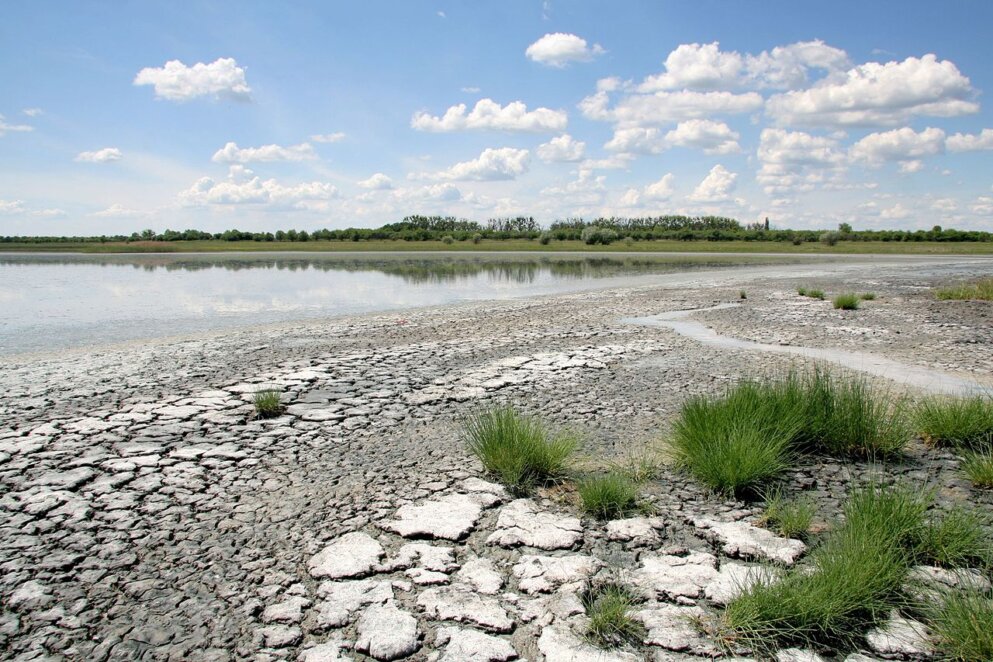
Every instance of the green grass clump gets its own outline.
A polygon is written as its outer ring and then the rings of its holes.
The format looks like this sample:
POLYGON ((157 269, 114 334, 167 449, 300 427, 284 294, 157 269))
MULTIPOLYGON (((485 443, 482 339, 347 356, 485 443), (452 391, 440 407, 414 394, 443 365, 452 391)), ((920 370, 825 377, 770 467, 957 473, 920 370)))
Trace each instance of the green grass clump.
POLYGON ((803 425, 802 412, 788 397, 786 383, 745 381, 731 387, 722 398, 696 396, 685 402, 674 426, 669 451, 676 465, 686 470, 703 484, 719 492, 739 495, 753 490, 777 476, 791 464, 791 444, 803 425))
POLYGON ((605 475, 587 478, 578 483, 577 489, 582 501, 582 510, 599 519, 612 519, 623 515, 635 509, 638 493, 638 487, 626 476, 617 472, 611 472, 605 475))
POLYGON ((278 391, 271 389, 259 390, 253 394, 253 402, 257 417, 264 419, 277 417, 283 412, 284 408, 281 402, 281 396, 278 391))
POLYGON ((932 633, 937 642, 937 648, 941 658, 961 662, 987 662, 993 659, 993 601, 989 596, 975 589, 947 593, 939 605, 930 611, 929 625, 932 633))
POLYGON ((578 441, 570 435, 552 436, 541 422, 534 418, 520 414, 510 407, 499 407, 469 417, 463 425, 463 437, 471 452, 479 458, 487 471, 499 478, 502 483, 516 490, 524 490, 534 485, 545 484, 559 477, 564 473, 566 461, 578 446, 578 441))
POLYGON ((993 444, 993 399, 986 396, 974 396, 965 398, 928 398, 919 402, 914 411, 914 419, 917 430, 927 442, 939 446, 952 446, 962 448, 980 448, 993 444))
POLYGON ((876 294, 872 292, 864 292, 859 295, 860 299, 867 301, 871 301, 876 299, 876 294))
POLYGON ((972 567, 989 568, 993 559, 993 549, 990 542, 989 519, 977 510, 957 506, 937 517, 933 517, 919 532, 914 542, 914 550, 920 562, 927 564, 953 568, 972 567))
POLYGON ((763 517, 768 527, 784 537, 797 538, 805 537, 810 528, 815 511, 813 503, 809 499, 803 498, 787 500, 780 491, 775 490, 765 495, 765 509, 763 517))
POLYGON ((814 289, 809 289, 802 287, 798 287, 797 291, 798 295, 816 299, 821 300, 825 300, 825 295, 822 290, 814 289))
POLYGON ((635 594, 627 587, 614 583, 604 583, 591 586, 581 592, 580 597, 586 613, 590 620, 587 630, 587 636, 591 642, 600 647, 617 647, 626 643, 639 644, 644 634, 644 626, 630 615, 630 611, 637 601, 635 594))
POLYGON ((747 293, 745 290, 741 290, 740 292, 739 290, 739 297, 742 301, 743 300, 747 299, 747 293))
POLYGON ((787 645, 848 647, 871 626, 887 618, 891 610, 902 602, 901 589, 912 563, 909 546, 923 525, 925 513, 930 503, 930 497, 903 485, 887 489, 873 485, 855 492, 845 504, 845 523, 833 532, 810 555, 810 568, 789 570, 781 580, 759 583, 749 588, 727 606, 723 617, 731 640, 762 651, 787 645))
POLYGON ((845 293, 836 296, 833 300, 834 309, 849 310, 857 310, 859 307, 859 297, 853 293, 845 293))
POLYGON ((974 282, 936 289, 934 293, 937 299, 942 300, 978 300, 993 301, 993 278, 986 278, 974 282))
POLYGON ((993 449, 987 448, 988 449, 977 451, 968 451, 963 454, 961 462, 961 468, 967 479, 971 481, 974 486, 980 488, 993 488, 993 449))

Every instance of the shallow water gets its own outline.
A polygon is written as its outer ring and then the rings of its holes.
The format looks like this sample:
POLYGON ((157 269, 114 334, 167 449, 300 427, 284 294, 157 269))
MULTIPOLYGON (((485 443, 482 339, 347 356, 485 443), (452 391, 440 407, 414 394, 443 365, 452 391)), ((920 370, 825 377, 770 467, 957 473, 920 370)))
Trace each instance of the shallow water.
POLYGON ((764 256, 713 256, 695 255, 637 256, 498 254, 374 254, 226 253, 220 254, 86 255, 52 254, 0 254, 0 352, 7 354, 77 347, 238 327, 471 301, 559 293, 640 282, 654 275, 709 268, 796 262, 795 258, 764 256))
POLYGON ((835 349, 814 348, 790 345, 777 345, 750 341, 722 335, 700 322, 688 318, 695 313, 733 308, 739 304, 721 304, 714 307, 666 312, 656 316, 623 319, 621 323, 664 327, 709 346, 730 349, 795 355, 838 364, 846 368, 889 379, 898 383, 938 394, 959 395, 987 394, 991 391, 989 386, 928 368, 903 363, 873 354, 835 349))

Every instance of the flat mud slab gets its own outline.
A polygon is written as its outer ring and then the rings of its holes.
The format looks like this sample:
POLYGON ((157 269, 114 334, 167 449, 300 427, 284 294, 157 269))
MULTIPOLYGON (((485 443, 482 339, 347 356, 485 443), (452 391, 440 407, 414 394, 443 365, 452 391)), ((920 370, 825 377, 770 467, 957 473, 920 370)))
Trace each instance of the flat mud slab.
MULTIPOLYGON (((581 516, 569 489, 546 490, 521 501, 490 482, 459 442, 459 421, 466 413, 496 403, 511 403, 583 434, 583 463, 621 462, 655 447, 687 395, 716 392, 740 377, 784 370, 804 357, 708 344, 661 326, 631 325, 619 320, 736 303, 687 317, 721 335, 755 343, 861 352, 978 384, 993 384, 993 304, 934 301, 928 290, 934 284, 993 273, 993 261, 973 258, 883 258, 659 276, 655 285, 270 327, 44 356, 7 357, 0 366, 0 599, 0 651, 9 659, 317 660, 704 659, 723 653, 686 620, 713 618, 739 585, 804 557, 800 545, 751 526, 758 509, 706 493, 680 475, 667 471, 643 488, 655 516, 602 524, 581 516), (648 632, 643 646, 599 654, 581 638, 584 618, 576 593, 590 577, 617 576, 644 594, 638 613, 648 632), (855 312, 797 296, 796 287, 876 293, 855 312), (288 410, 276 419, 254 420, 251 394, 265 387, 281 391, 288 410)), ((969 501, 993 513, 993 499, 960 480, 954 456, 919 446, 884 471, 937 485, 942 502, 969 501)), ((788 486, 814 498, 820 520, 833 518, 847 488, 874 470, 867 464, 812 460, 788 474, 788 486)), ((927 640, 893 641, 915 625, 901 620, 865 640, 868 659, 927 645, 927 640)), ((916 393, 915 387, 872 376, 881 385, 916 393)))

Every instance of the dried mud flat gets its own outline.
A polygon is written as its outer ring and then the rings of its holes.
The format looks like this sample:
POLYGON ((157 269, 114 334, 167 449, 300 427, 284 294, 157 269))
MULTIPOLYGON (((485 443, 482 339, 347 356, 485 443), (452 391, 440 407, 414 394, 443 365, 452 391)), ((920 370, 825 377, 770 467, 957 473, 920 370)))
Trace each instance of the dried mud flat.
MULTIPOLYGON (((7 659, 149 659, 204 660, 250 659, 577 660, 701 659, 724 654, 688 623, 718 612, 741 579, 802 559, 803 546, 751 526, 757 509, 708 494, 669 470, 643 490, 655 515, 603 524, 580 516, 569 490, 550 490, 517 500, 489 481, 458 440, 458 419, 470 410, 505 401, 582 432, 586 465, 621 460, 657 443, 688 393, 713 392, 740 376, 783 369, 797 361, 789 356, 709 347, 667 329, 624 324, 621 319, 732 302, 740 305, 693 316, 723 335, 766 343, 856 349, 993 386, 993 307, 989 303, 937 302, 928 291, 936 283, 993 273, 993 261, 978 259, 886 259, 661 275, 657 285, 307 323, 42 356, 7 358, 0 375, 5 396, 0 406, 0 651, 7 659), (643 647, 601 652, 584 643, 578 589, 591 577, 619 577, 645 594, 638 614, 649 632, 643 647), (877 294, 858 311, 835 311, 829 302, 797 297, 796 286, 877 294), (251 393, 267 386, 280 389, 290 407, 282 418, 252 420, 251 393)), ((904 460, 884 470, 937 484, 941 500, 978 502, 993 513, 993 499, 959 479, 953 455, 914 446, 904 460)), ((820 518, 833 517, 846 490, 874 468, 867 465, 812 461, 789 474, 789 486, 814 497, 820 518)), ((927 658, 928 642, 897 621, 892 632, 873 633, 862 658, 927 658)), ((780 659, 818 659, 793 650, 780 659)))

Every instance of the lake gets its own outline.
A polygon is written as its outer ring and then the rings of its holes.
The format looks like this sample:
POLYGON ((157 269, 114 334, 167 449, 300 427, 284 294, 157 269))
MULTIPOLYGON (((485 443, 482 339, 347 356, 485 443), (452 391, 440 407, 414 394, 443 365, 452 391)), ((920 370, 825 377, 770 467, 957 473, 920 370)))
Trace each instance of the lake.
POLYGON ((746 255, 520 254, 396 254, 262 253, 90 255, 0 253, 0 352, 6 355, 178 335, 229 328, 472 301, 570 292, 593 288, 650 283, 652 275, 697 269, 796 262, 798 258, 746 255))

